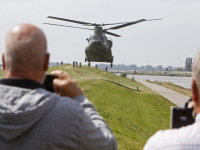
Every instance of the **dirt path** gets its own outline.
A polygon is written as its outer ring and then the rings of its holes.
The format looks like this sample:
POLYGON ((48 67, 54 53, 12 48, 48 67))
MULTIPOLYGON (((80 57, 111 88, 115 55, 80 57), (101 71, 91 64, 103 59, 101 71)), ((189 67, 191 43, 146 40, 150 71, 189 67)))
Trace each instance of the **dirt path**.
POLYGON ((174 91, 158 85, 156 84, 150 83, 145 81, 145 80, 138 79, 135 81, 137 81, 143 84, 154 91, 161 95, 170 101, 178 106, 183 107, 185 103, 189 98, 189 97, 174 91))

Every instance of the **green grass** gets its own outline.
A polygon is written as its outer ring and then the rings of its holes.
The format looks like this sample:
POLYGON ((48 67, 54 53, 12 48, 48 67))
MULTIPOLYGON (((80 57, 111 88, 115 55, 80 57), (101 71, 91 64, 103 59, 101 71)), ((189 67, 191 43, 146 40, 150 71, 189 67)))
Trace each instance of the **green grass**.
POLYGON ((187 89, 181 86, 173 84, 174 83, 169 82, 165 82, 153 81, 153 82, 149 80, 146 80, 147 82, 154 83, 167 88, 175 91, 181 94, 185 95, 189 97, 192 97, 192 94, 191 89, 187 89))
POLYGON ((4 77, 4 70, 0 70, 0 78, 4 77))
POLYGON ((96 69, 93 67, 82 66, 82 68, 76 68, 69 65, 52 67, 49 68, 49 73, 53 70, 57 69, 65 71, 69 73, 77 82, 81 87, 88 98, 95 106, 97 110, 100 114, 106 121, 113 132, 117 140, 119 150, 138 149, 142 149, 149 137, 157 131, 161 129, 169 129, 170 119, 170 106, 174 106, 174 104, 168 101, 168 100, 154 92, 145 86, 135 81, 131 81, 131 79, 126 78, 114 75, 112 73, 108 73, 100 69, 96 69), (100 80, 98 79, 107 79, 135 89, 138 85, 140 92, 135 92, 106 81, 100 80))
MULTIPOLYGON (((105 119, 109 126, 112 130, 117 140, 119 150, 142 149, 149 138, 152 135, 157 131, 161 129, 168 129, 170 122, 170 106, 175 106, 173 104, 163 97, 154 92, 145 86, 137 82, 130 79, 114 75, 112 73, 108 73, 100 69, 96 69, 93 67, 82 66, 82 68, 75 68, 68 64, 61 66, 50 67, 48 73, 54 70, 62 70, 68 72, 73 79, 79 84, 88 98, 95 106, 100 115, 105 119), (125 85, 134 89, 138 86, 140 91, 133 91, 109 82, 99 79, 105 79, 109 80, 125 85)), ((0 71, 0 75, 4 72, 0 71)))
POLYGON ((108 82, 99 80, 86 80, 83 82, 79 82, 80 86, 84 89, 84 92, 88 98, 95 106, 97 110, 103 117, 105 119, 112 130, 113 131, 118 143, 118 147, 120 150, 137 149, 142 149, 149 137, 157 131, 161 129, 169 129, 170 112, 169 110, 170 106, 175 106, 173 104, 161 96, 157 94, 140 93, 132 91, 108 82))
POLYGON ((54 70, 61 70, 65 71, 70 74, 70 75, 74 80, 79 81, 89 79, 107 79, 124 85, 132 88, 136 90, 138 85, 139 90, 146 93, 156 93, 154 92, 145 86, 144 87, 141 83, 134 81, 131 82, 131 79, 123 78, 116 75, 111 74, 113 73, 105 72, 104 70, 100 69, 95 69, 95 67, 82 66, 81 68, 77 68, 72 66, 71 64, 66 64, 68 65, 59 66, 49 67, 49 71, 47 72, 49 73, 54 70))

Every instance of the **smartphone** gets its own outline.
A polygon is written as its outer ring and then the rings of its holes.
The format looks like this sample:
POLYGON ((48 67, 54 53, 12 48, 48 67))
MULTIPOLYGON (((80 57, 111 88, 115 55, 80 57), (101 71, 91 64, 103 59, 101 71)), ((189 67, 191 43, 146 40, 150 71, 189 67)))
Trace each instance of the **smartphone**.
POLYGON ((43 85, 46 89, 47 90, 51 92, 55 92, 54 88, 53 87, 53 81, 55 78, 59 78, 58 77, 50 74, 46 74, 45 81, 44 79, 43 85))
POLYGON ((185 126, 193 124, 195 120, 193 113, 193 108, 177 107, 173 107, 172 105, 171 110, 171 123, 170 127, 171 129, 175 128, 179 128, 183 126, 185 126))

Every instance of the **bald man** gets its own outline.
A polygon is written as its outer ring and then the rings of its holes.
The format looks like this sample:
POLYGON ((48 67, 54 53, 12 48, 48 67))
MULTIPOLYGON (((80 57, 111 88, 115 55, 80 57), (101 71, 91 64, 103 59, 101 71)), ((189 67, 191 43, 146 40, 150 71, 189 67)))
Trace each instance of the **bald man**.
POLYGON ((57 76, 59 79, 54 79, 53 84, 56 93, 52 93, 45 90, 42 84, 44 80, 46 71, 47 71, 49 62, 49 55, 47 52, 47 42, 44 33, 38 28, 30 24, 21 24, 13 27, 8 33, 6 40, 6 49, 2 57, 3 64, 3 68, 5 71, 5 78, 0 80, 0 149, 31 150, 63 149, 84 150, 97 150, 95 149, 108 150, 117 149, 117 144, 112 132, 103 119, 84 95, 81 89, 70 77, 67 73, 60 71, 53 71, 52 74, 57 76))

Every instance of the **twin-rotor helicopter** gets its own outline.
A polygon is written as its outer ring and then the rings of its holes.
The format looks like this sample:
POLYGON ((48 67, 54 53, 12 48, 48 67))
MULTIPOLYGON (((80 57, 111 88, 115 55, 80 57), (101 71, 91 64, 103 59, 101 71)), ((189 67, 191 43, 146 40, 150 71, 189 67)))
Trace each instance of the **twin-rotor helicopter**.
POLYGON ((88 41, 88 45, 85 49, 85 54, 86 54, 85 58, 85 62, 88 62, 88 66, 92 65, 91 64, 90 62, 105 62, 110 63, 111 68, 113 67, 113 63, 114 57, 112 54, 112 50, 111 49, 113 45, 112 39, 108 39, 105 35, 106 34, 117 37, 121 37, 121 36, 111 32, 108 32, 108 30, 115 30, 132 25, 146 21, 160 20, 162 19, 149 19, 151 20, 141 19, 136 21, 126 22, 116 23, 102 24, 90 23, 79 21, 56 17, 48 16, 47 18, 55 19, 70 22, 80 24, 87 26, 94 26, 94 29, 78 27, 62 25, 47 23, 43 23, 45 24, 58 26, 74 28, 90 30, 94 30, 94 34, 90 35, 90 37, 86 39, 88 41), (103 29, 103 26, 107 26, 108 25, 118 25, 107 29, 103 29))

